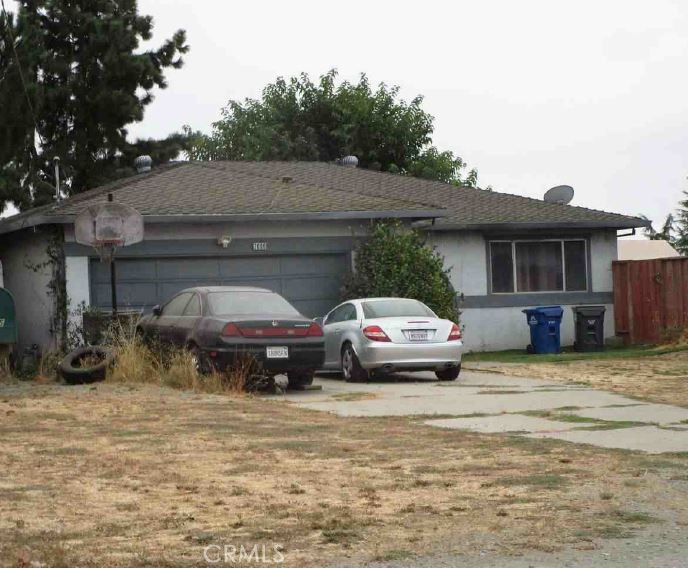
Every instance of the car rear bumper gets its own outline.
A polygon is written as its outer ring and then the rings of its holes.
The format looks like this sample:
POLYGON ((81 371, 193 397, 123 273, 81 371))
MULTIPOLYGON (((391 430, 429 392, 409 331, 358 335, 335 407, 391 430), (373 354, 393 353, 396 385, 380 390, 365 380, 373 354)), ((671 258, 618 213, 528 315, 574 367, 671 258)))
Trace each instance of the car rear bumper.
POLYGON ((461 341, 456 341, 440 343, 410 344, 400 344, 385 342, 377 342, 367 341, 357 349, 357 354, 362 367, 369 370, 383 368, 390 371, 395 370, 439 370, 460 365, 463 345, 461 341))
POLYGON ((285 373, 291 371, 315 370, 322 367, 325 357, 324 343, 309 343, 305 345, 286 345, 288 349, 288 358, 267 358, 267 344, 239 344, 228 347, 206 349, 205 351, 209 359, 217 370, 224 370, 232 366, 238 361, 248 358, 252 358, 259 363, 264 370, 273 373, 285 373))

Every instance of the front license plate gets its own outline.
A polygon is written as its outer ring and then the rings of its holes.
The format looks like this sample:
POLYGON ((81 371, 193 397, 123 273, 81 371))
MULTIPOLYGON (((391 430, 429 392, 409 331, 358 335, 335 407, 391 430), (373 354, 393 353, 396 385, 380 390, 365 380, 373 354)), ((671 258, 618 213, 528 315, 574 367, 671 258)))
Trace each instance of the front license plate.
POLYGON ((412 341, 427 341, 428 339, 428 332, 423 330, 421 331, 408 331, 407 334, 409 340, 412 341))
POLYGON ((284 359, 289 357, 288 353, 288 349, 286 346, 282 347, 282 346, 277 347, 273 346, 269 346, 265 349, 267 349, 267 358, 284 359))

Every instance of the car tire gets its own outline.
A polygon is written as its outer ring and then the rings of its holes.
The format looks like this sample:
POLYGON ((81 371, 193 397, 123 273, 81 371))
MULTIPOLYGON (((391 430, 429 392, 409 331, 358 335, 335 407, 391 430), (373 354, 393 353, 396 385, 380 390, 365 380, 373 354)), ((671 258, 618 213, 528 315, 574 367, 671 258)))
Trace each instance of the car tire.
POLYGON ((445 369, 439 371, 435 371, 436 377, 441 381, 454 381, 459 377, 461 369, 460 363, 458 366, 445 369))
POLYGON ((366 382, 369 378, 369 373, 362 367, 358 358, 351 344, 348 343, 344 345, 341 354, 341 362, 342 376, 346 382, 366 382))
POLYGON ((68 354, 61 362, 58 368, 61 375, 67 384, 74 385, 91 383, 104 380, 106 376, 107 369, 114 362, 114 357, 111 351, 101 346, 86 346, 77 349, 68 354), (82 366, 80 362, 89 356, 95 357, 99 359, 98 363, 87 366, 82 366))
POLYGON ((191 345, 190 350, 192 361, 196 370, 199 375, 204 376, 209 375, 212 369, 211 364, 206 355, 197 345, 191 345))
POLYGON ((301 371, 297 372, 291 372, 287 373, 288 383, 287 389, 300 389, 304 387, 312 385, 314 378, 315 371, 301 371))

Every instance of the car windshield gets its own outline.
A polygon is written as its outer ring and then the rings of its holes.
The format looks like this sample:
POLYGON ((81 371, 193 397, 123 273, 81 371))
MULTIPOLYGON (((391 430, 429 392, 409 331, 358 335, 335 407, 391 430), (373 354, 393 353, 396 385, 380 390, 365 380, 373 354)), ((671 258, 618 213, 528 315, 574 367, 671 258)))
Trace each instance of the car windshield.
POLYGON ((280 316, 296 316, 301 314, 280 295, 274 293, 258 291, 229 291, 227 292, 212 292, 208 294, 208 299, 211 310, 214 315, 238 315, 261 314, 280 316))
POLYGON ((392 299, 386 300, 366 301, 362 303, 363 312, 367 319, 391 317, 435 317, 435 315, 430 309, 420 302, 416 300, 406 299, 392 299))

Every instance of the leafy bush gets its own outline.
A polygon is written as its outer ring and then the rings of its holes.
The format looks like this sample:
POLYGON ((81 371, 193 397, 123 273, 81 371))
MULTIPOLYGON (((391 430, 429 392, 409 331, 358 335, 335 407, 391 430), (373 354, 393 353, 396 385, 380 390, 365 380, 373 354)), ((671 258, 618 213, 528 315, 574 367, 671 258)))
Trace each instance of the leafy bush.
POLYGON ((371 297, 403 297, 416 299, 426 304, 440 317, 458 322, 459 314, 456 303, 456 293, 448 277, 449 270, 444 267, 443 258, 432 248, 426 245, 424 238, 418 231, 405 229, 399 222, 378 222, 373 229, 371 237, 360 246, 356 253, 356 269, 345 285, 344 299, 371 297))

